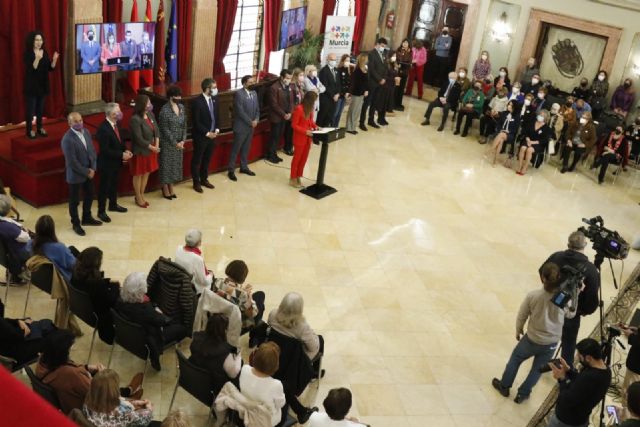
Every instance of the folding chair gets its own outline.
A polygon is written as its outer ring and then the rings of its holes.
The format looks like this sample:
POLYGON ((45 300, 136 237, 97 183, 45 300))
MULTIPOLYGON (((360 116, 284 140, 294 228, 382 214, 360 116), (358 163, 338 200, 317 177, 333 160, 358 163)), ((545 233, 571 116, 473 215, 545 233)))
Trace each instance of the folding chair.
POLYGON ((57 409, 61 411, 61 406, 55 390, 50 386, 41 381, 34 373, 29 366, 25 366, 25 370, 31 382, 32 387, 34 391, 48 402, 57 409))
MULTIPOLYGON (((32 284, 47 294, 51 295, 52 289, 52 285, 54 269, 55 268, 53 264, 45 264, 36 270, 31 272, 31 278, 28 285, 23 317, 26 317, 27 308, 29 300, 30 292, 32 284)), ((56 300, 56 313, 59 305, 59 300, 56 300)))
POLYGON ((0 355, 0 365, 4 366, 8 370, 12 373, 18 372, 24 368, 33 364, 39 361, 37 357, 23 363, 19 364, 17 360, 7 356, 0 355))
POLYGON ((88 357, 86 363, 88 364, 91 357, 97 331, 98 319, 89 294, 76 288, 71 285, 68 285, 70 302, 69 300, 70 311, 88 325, 93 328, 92 338, 88 357))

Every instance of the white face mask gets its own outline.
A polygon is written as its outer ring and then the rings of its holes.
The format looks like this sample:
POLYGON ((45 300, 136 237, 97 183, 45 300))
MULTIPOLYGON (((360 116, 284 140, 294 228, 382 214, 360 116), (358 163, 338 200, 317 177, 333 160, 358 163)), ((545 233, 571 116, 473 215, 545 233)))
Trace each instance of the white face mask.
POLYGON ((600 81, 604 81, 605 77, 606 76, 602 74, 598 76, 598 80, 600 81))
POLYGON ((537 95, 539 99, 543 99, 544 97, 544 93, 538 93, 537 95))
POLYGON ((396 56, 393 56, 390 58, 391 62, 396 62, 396 58, 397 60, 396 56))
POLYGON ((211 95, 209 96, 213 97, 217 96, 218 92, 218 89, 216 88, 212 88, 211 91, 211 95))
POLYGON ((531 104, 531 100, 527 99, 524 100, 524 105, 527 106, 529 106, 531 104))
POLYGON ((317 78, 317 71, 313 70, 315 71, 311 71, 311 76, 315 78, 316 76, 317 78))
POLYGON ((544 116, 540 115, 537 116, 537 121, 540 122, 544 122, 545 119, 544 116))
POLYGON ((482 60, 486 61, 488 57, 486 56, 488 55, 482 55, 481 58, 482 60))
POLYGON ((580 118, 580 123, 584 125, 585 124, 589 121, 585 118, 580 118))
POLYGON ((514 94, 518 94, 520 92, 520 88, 517 87, 513 87, 512 89, 512 93, 514 94))
POLYGON ((466 73, 464 72, 459 72, 458 75, 460 78, 464 78, 466 75, 466 73))
POLYGON ((500 71, 499 73, 500 77, 504 77, 506 76, 506 72, 504 71, 500 71))
POLYGON ((333 68, 335 68, 337 64, 337 61, 335 60, 332 60, 328 61, 329 66, 333 68))
POLYGON ((531 81, 533 85, 535 85, 539 83, 539 79, 535 78, 534 77, 531 81))
POLYGON ((365 64, 364 67, 365 70, 368 70, 368 64, 365 64))

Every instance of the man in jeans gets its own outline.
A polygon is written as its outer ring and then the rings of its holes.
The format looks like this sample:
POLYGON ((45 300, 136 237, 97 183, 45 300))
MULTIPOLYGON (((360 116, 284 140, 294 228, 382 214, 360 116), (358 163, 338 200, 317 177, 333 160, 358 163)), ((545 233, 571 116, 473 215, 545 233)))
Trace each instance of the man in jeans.
POLYGON ((521 364, 529 358, 534 357, 531 369, 526 379, 520 386, 514 401, 520 403, 529 398, 532 389, 538 381, 541 374, 540 369, 550 361, 556 349, 561 337, 565 314, 564 310, 555 305, 551 301, 559 286, 560 271, 557 265, 553 263, 546 263, 541 268, 540 277, 543 284, 542 288, 529 292, 522 303, 516 321, 516 338, 519 342, 514 349, 504 371, 501 379, 493 378, 492 383, 493 387, 505 397, 509 396, 510 390, 521 364), (527 333, 523 334, 525 322, 528 318, 527 333))

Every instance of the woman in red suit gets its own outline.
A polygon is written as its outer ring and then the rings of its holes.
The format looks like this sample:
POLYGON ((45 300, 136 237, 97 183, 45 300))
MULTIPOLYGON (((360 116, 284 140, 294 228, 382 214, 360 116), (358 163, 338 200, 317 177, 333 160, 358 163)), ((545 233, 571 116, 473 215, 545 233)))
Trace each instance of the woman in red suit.
POLYGON ((291 125, 293 130, 293 136, 294 154, 291 164, 290 185, 297 188, 302 188, 301 178, 308 156, 312 140, 312 131, 318 128, 313 118, 313 114, 315 102, 318 96, 313 90, 305 93, 301 104, 295 107, 292 117, 291 125))

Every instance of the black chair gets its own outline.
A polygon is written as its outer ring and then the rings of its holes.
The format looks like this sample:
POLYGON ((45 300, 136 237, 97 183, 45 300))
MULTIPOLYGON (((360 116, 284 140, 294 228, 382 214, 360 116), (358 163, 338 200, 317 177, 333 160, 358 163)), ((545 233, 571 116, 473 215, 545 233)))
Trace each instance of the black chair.
POLYGON ((0 365, 4 366, 8 370, 12 373, 22 370, 22 369, 35 363, 38 361, 38 357, 36 357, 20 364, 17 360, 7 356, 0 355, 0 365))
MULTIPOLYGON (((110 367, 116 343, 129 352, 141 359, 145 362, 143 374, 146 374, 146 370, 150 359, 150 349, 147 343, 147 335, 143 327, 139 324, 129 321, 112 308, 111 312, 114 324, 115 335, 114 336, 114 343, 111 349, 108 363, 108 367, 110 367)), ((174 341, 164 345, 163 350, 173 346, 177 347, 178 342, 174 341)))
POLYGON ((10 255, 8 250, 4 241, 0 240, 0 266, 5 267, 5 278, 4 285, 6 286, 5 295, 5 304, 7 301, 8 293, 10 285, 12 281, 12 276, 9 267, 10 263, 9 258, 10 255))
MULTIPOLYGON (((179 375, 173 393, 168 412, 170 412, 174 402, 178 388, 181 387, 203 404, 210 408, 212 407, 216 393, 221 389, 226 379, 220 384, 216 384, 211 377, 211 375, 208 371, 197 366, 190 362, 180 350, 176 349, 176 355, 178 363, 178 369, 179 375)), ((213 416, 210 409, 209 417, 213 416)))
MULTIPOLYGON (((26 317, 27 308, 32 284, 39 289, 48 294, 51 295, 54 269, 55 268, 53 264, 45 264, 31 272, 31 278, 28 285, 23 317, 26 317)), ((59 300, 56 300, 56 313, 58 308, 59 300)))
POLYGON ((88 325, 93 328, 92 338, 88 357, 86 363, 88 364, 90 360, 94 344, 97 331, 98 319, 89 294, 76 288, 71 285, 68 285, 69 293, 69 303, 70 311, 88 325))
POLYGON ((31 382, 33 390, 58 410, 61 410, 61 406, 59 400, 55 391, 52 387, 44 383, 38 378, 36 376, 29 366, 25 366, 25 370, 31 382))

